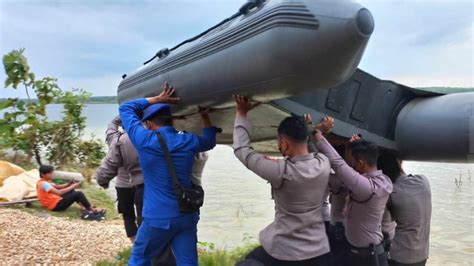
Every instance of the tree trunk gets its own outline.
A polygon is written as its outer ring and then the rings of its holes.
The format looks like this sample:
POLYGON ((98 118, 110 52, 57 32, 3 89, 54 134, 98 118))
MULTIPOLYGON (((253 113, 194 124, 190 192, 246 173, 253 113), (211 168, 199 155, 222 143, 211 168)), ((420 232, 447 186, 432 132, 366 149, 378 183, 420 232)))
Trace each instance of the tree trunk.
POLYGON ((36 162, 37 160, 38 165, 40 165, 41 167, 42 163, 40 152, 38 146, 36 144, 33 146, 36 162))

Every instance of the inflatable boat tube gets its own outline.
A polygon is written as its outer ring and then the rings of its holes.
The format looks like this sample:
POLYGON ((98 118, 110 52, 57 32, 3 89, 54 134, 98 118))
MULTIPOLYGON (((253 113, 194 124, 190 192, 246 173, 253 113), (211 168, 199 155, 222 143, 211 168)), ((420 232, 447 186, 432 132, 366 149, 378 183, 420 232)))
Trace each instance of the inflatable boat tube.
POLYGON ((397 119, 395 138, 400 154, 407 160, 432 161, 455 162, 470 162, 474 161, 474 93, 470 92, 462 93, 450 94, 442 96, 429 98, 418 98, 408 103, 401 111, 397 119))
POLYGON ((258 101, 264 102, 299 94, 307 91, 336 86, 350 77, 357 68, 374 27, 373 19, 371 13, 357 3, 346 1, 308 0, 293 1, 289 0, 271 0, 267 1, 251 1, 246 10, 241 11, 214 29, 175 49, 163 50, 152 60, 132 74, 125 76, 118 88, 118 103, 141 97, 153 96, 160 92, 165 80, 175 87, 182 102, 172 110, 179 115, 194 114, 199 106, 225 108, 233 105, 232 95, 237 93, 251 97, 258 101))

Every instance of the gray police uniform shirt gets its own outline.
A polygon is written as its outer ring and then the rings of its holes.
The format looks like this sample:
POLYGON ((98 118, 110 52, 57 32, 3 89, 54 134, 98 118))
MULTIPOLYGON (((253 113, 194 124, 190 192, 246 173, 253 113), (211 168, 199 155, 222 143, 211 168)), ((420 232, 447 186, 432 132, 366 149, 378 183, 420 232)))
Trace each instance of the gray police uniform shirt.
POLYGON ((330 191, 328 186, 325 191, 323 204, 322 207, 322 213, 323 221, 326 222, 330 222, 330 206, 329 199, 330 191))
POLYGON ((396 223, 395 232, 390 252, 391 259, 401 263, 416 263, 427 259, 429 254, 429 241, 431 214, 432 209, 430 184, 427 178, 421 175, 402 175, 395 180, 394 188, 387 204, 387 207, 390 212, 392 218, 396 223))
POLYGON ((388 208, 386 208, 383 216, 382 225, 382 231, 388 233, 389 235, 389 239, 392 240, 393 240, 395 232, 396 224, 396 223, 393 219, 390 212, 389 213, 388 208))
POLYGON ((328 158, 322 154, 311 154, 281 159, 273 159, 255 152, 250 145, 252 126, 248 118, 236 117, 233 136, 235 155, 246 167, 270 183, 275 204, 275 216, 274 221, 261 231, 259 237, 260 242, 265 251, 275 258, 281 260, 303 260, 319 256, 329 252, 329 246, 322 215, 322 208, 330 170, 328 158))
MULTIPOLYGON (((331 214, 330 197, 330 191, 329 184, 327 188, 324 195, 324 199, 322 207, 322 213, 323 221, 326 222, 330 222, 331 218, 331 214)), ((309 138, 308 141, 308 151, 312 153, 317 153, 318 151, 314 143, 315 141, 314 142, 313 130, 312 132, 313 127, 309 126, 308 129, 309 138)))
POLYGON ((379 170, 364 174, 363 175, 357 172, 347 164, 324 137, 322 140, 316 143, 317 148, 329 158, 332 168, 350 192, 350 196, 346 206, 347 212, 345 226, 345 234, 348 241, 352 246, 361 248, 368 247, 372 244, 377 245, 381 243, 383 239, 382 230, 382 220, 386 204, 393 187, 390 179, 379 170))
POLYGON ((344 211, 346 203, 346 199, 349 193, 349 191, 345 188, 343 183, 341 179, 335 173, 331 173, 329 179, 328 186, 330 190, 330 196, 329 200, 331 205, 330 212, 330 222, 333 226, 337 223, 345 223, 345 216, 344 211))
POLYGON ((195 185, 202 186, 202 176, 204 168, 209 156, 207 152, 200 152, 195 155, 195 158, 192 170, 192 183, 195 185))
POLYGON ((96 177, 98 184, 107 184, 115 177, 117 177, 116 182, 116 187, 121 188, 130 188, 144 183, 142 171, 139 162, 137 153, 127 134, 119 130, 120 123, 120 117, 116 116, 109 124, 106 133, 106 142, 109 148, 106 158, 103 161, 96 173, 96 177))

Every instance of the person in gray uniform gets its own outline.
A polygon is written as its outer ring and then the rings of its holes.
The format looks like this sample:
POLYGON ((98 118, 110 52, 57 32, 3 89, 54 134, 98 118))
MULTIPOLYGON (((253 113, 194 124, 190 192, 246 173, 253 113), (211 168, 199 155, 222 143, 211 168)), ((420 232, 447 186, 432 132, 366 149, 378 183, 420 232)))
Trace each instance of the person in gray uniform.
POLYGON ((329 158, 332 168, 345 185, 349 192, 348 202, 345 207, 346 216, 345 221, 345 234, 347 241, 350 246, 345 257, 345 265, 364 266, 383 266, 388 265, 387 256, 384 245, 384 239, 381 228, 382 219, 387 201, 393 187, 389 177, 385 176, 377 167, 378 148, 375 144, 361 139, 357 135, 353 135, 349 144, 346 156, 348 163, 344 160, 325 138, 319 130, 315 130, 314 136, 318 150, 329 158))
MULTIPOLYGON (((329 222, 325 223, 331 251, 330 266, 344 266, 344 254, 348 248, 347 241, 345 237, 344 227, 345 217, 344 210, 346 203, 346 199, 349 193, 342 181, 336 174, 332 168, 331 170, 328 185, 326 192, 329 197, 330 209, 328 205, 328 217, 326 218, 329 222)), ((334 119, 328 116, 324 117, 322 121, 314 126, 311 116, 305 113, 304 118, 309 128, 310 138, 308 146, 311 152, 317 152, 317 148, 314 144, 314 139, 313 132, 315 128, 321 130, 325 135, 331 132, 334 126, 334 119)), ((346 147, 342 146, 337 151, 344 156, 346 147)), ((326 199, 322 207, 325 208, 326 199)), ((325 210, 323 210, 323 217, 325 217, 325 210)))
POLYGON ((402 162, 396 154, 387 153, 381 156, 378 160, 378 166, 385 174, 389 176, 393 183, 393 191, 387 203, 388 217, 391 217, 396 224, 394 236, 392 240, 389 263, 390 266, 425 266, 429 253, 429 241, 431 214, 432 209, 430 184, 427 178, 422 175, 407 175, 402 168, 402 162))
POLYGON ((142 220, 143 195, 144 187, 143 176, 136 151, 133 145, 130 141, 126 133, 120 131, 121 121, 119 116, 116 116, 108 125, 106 132, 106 142, 109 148, 108 153, 96 173, 96 179, 98 184, 104 188, 108 188, 110 181, 117 176, 115 185, 118 201, 118 211, 122 214, 127 237, 133 242, 139 226, 142 220))
POLYGON ((308 134, 306 124, 302 118, 294 117, 287 117, 280 124, 278 128, 278 147, 284 158, 280 159, 270 158, 256 152, 251 146, 251 139, 252 125, 246 114, 255 106, 249 99, 236 94, 236 116, 233 137, 234 154, 246 167, 270 183, 275 204, 275 217, 273 222, 260 232, 259 238, 261 246, 249 253, 246 258, 248 263, 238 265, 251 265, 250 260, 257 261, 264 265, 327 265, 330 250, 322 215, 322 207, 330 170, 328 158, 322 154, 313 154, 308 151, 308 134))
MULTIPOLYGON (((318 153, 317 149, 314 143, 314 138, 312 135, 313 128, 317 128, 326 134, 330 133, 333 127, 333 123, 325 119, 318 124, 314 126, 310 115, 304 114, 303 118, 308 127, 308 151, 311 153, 318 153)), ((324 198, 322 209, 322 215, 325 226, 325 230, 329 238, 330 222, 330 204, 329 200, 330 194, 329 184, 325 191, 324 198)), ((332 241, 329 239, 330 243, 332 241)))
POLYGON ((208 153, 206 152, 200 152, 195 155, 194 163, 193 165, 192 172, 192 176, 191 176, 193 185, 202 186, 202 177, 203 171, 209 157, 208 153))

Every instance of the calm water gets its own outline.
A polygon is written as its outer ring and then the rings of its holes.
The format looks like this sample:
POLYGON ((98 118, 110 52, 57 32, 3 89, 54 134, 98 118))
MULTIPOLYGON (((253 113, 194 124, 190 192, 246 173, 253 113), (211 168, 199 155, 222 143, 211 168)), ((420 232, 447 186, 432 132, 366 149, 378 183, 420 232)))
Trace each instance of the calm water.
MULTIPOLYGON (((270 187, 265 182, 245 168, 234 156, 231 147, 219 145, 210 153, 210 158, 204 172, 203 184, 206 191, 206 197, 199 224, 199 237, 200 241, 216 243, 220 247, 233 247, 242 243, 245 236, 257 237, 259 231, 273 220, 273 202, 270 198, 270 187)), ((469 177, 469 171, 474 180, 474 164, 450 164, 407 161, 403 164, 407 173, 418 174, 423 174, 429 177, 431 182, 433 204, 431 234, 431 244, 429 265, 474 265, 473 185, 469 177), (455 178, 459 179, 461 174, 462 185, 455 185, 455 178)), ((87 135, 93 134, 103 140, 107 123, 117 114, 117 106, 110 104, 87 106, 84 111, 87 118, 87 135)), ((48 111, 52 119, 60 116, 61 107, 53 104, 48 111)))

